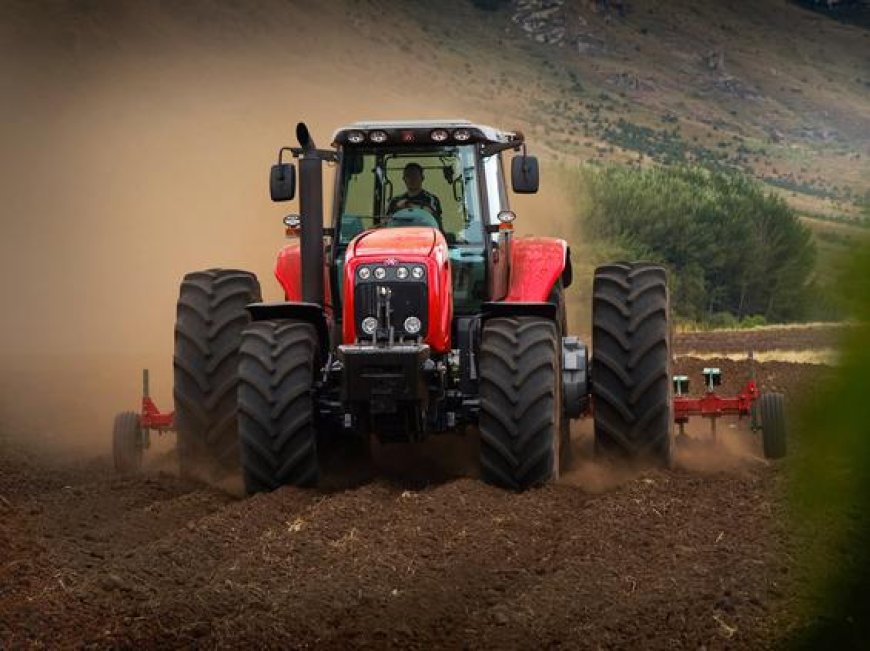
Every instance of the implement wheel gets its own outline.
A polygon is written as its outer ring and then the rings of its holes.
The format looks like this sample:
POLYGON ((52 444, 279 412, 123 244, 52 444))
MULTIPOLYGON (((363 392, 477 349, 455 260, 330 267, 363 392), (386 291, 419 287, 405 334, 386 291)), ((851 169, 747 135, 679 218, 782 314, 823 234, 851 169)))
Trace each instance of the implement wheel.
POLYGON ((534 317, 491 318, 484 326, 480 354, 480 458, 482 475, 485 481, 502 487, 523 490, 558 478, 562 415, 560 395, 560 342, 558 325, 551 320, 534 317))
POLYGON ((594 407, 595 450, 599 454, 666 465, 671 463, 673 418, 670 373, 668 295, 666 273, 662 267, 647 263, 617 263, 599 267, 595 272, 593 288, 593 331, 592 392, 594 407))
POLYGON ((139 416, 136 412, 128 411, 119 413, 115 416, 113 428, 113 456, 115 471, 124 474, 130 474, 138 472, 142 467, 143 445, 141 429, 139 423, 139 416))
POLYGON ((239 366, 239 423, 244 481, 248 493, 271 491, 283 485, 306 487, 316 485, 319 478, 314 388, 315 376, 318 370, 319 342, 315 328, 306 321, 255 321, 243 333, 239 366))
POLYGON ((237 419, 238 353, 242 331, 251 321, 245 306, 260 300, 260 287, 255 274, 238 270, 211 269, 187 274, 181 284, 175 333, 174 376, 174 392, 180 468, 182 476, 190 476, 199 471, 207 477, 223 475, 237 470, 239 466, 237 419))
POLYGON ((784 396, 779 393, 765 393, 758 398, 758 412, 761 422, 762 437, 764 456, 769 459, 779 459, 785 457, 787 449, 785 416, 784 409, 784 396))

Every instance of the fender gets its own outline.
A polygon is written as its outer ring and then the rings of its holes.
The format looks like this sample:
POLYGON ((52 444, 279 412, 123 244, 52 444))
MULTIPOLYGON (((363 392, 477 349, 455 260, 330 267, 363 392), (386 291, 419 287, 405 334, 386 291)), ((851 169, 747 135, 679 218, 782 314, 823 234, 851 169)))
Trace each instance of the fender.
MULTIPOLYGON (((294 303, 301 303, 302 299, 301 257, 300 240, 295 237, 279 251, 275 268, 275 275, 284 291, 286 301, 294 303)), ((331 318, 332 312, 331 287, 328 267, 324 265, 324 310, 331 318)), ((324 251, 324 260, 329 258, 324 251)))
POLYGON ((510 244, 511 257, 509 285, 504 302, 511 303, 540 303, 548 301, 553 288, 557 281, 561 278, 564 287, 570 286, 572 279, 572 268, 569 248, 566 241, 558 238, 542 237, 523 237, 514 239, 510 244))
POLYGON ((323 360, 327 357, 329 351, 330 343, 327 314, 321 306, 313 303, 295 302, 282 302, 264 303, 247 304, 246 309, 250 314, 253 321, 292 319, 311 323, 317 331, 323 360))

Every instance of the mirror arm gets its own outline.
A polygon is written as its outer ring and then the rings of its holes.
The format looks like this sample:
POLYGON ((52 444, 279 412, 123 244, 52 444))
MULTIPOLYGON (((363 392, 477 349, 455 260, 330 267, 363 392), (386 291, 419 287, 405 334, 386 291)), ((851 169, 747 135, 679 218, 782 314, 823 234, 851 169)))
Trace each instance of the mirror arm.
MULTIPOLYGON (((278 165, 283 165, 284 161, 283 159, 284 153, 288 151, 292 151, 292 147, 284 146, 286 147, 282 147, 279 149, 278 158, 278 165)), ((282 179, 283 181, 283 176, 282 179)))
POLYGON ((335 163, 339 162, 339 156, 337 150, 327 149, 306 149, 299 147, 286 147, 282 149, 288 149, 292 154, 294 158, 298 158, 304 155, 313 156, 325 162, 330 162, 335 163))
POLYGON ((512 150, 519 151, 521 147, 525 156, 525 143, 512 142, 508 143, 489 143, 481 147, 482 154, 485 158, 503 151, 512 150))
POLYGON ((278 165, 283 164, 285 152, 290 152, 294 158, 299 158, 304 154, 313 155, 325 162, 335 163, 339 162, 339 155, 336 150, 328 149, 316 149, 306 150, 300 147, 294 147, 287 146, 279 148, 278 159, 278 165))

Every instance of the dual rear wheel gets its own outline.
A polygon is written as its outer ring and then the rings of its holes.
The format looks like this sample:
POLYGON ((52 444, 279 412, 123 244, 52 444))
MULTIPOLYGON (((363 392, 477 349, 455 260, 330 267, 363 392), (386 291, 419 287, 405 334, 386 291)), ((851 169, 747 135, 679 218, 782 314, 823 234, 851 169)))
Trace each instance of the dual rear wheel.
POLYGON ((182 281, 177 307, 174 359, 174 395, 180 471, 183 476, 196 476, 206 479, 216 478, 239 471, 239 456, 237 421, 237 407, 239 352, 243 330, 252 322, 245 306, 261 299, 260 286, 255 275, 246 271, 226 269, 210 269, 187 274, 182 281))
POLYGON ((594 407, 594 432, 596 453, 600 455, 670 466, 673 450, 673 425, 670 358, 669 302, 666 272, 661 266, 647 263, 617 263, 597 267, 593 283, 592 395, 594 407))
MULTIPOLYGON (((595 449, 597 455, 669 466, 672 458, 672 398, 671 391, 669 309, 666 272, 661 266, 645 263, 617 263, 597 268, 593 285, 593 330, 592 393, 594 404, 595 449)), ((481 471, 485 480, 496 485, 521 490, 557 479, 568 459, 569 429, 562 407, 561 370, 561 339, 565 323, 562 290, 558 285, 550 299, 557 304, 557 320, 533 317, 492 318, 485 324, 480 352, 480 403, 481 471)))

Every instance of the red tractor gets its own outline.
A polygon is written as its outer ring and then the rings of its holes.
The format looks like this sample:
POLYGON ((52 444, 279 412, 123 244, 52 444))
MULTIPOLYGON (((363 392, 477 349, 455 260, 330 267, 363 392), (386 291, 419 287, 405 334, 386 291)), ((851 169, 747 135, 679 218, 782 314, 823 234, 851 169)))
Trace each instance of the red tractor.
POLYGON ((356 123, 336 131, 332 149, 317 149, 304 123, 297 126, 298 147, 283 147, 270 174, 271 199, 284 202, 295 197, 297 170, 284 156, 299 159, 299 214, 284 218, 290 242, 279 252, 275 273, 286 297, 282 302, 262 303, 257 277, 242 270, 215 269, 187 274, 181 285, 175 333, 175 414, 160 414, 146 394, 141 415, 127 412, 116 419, 115 458, 121 470, 138 467, 149 429, 177 429, 181 472, 188 475, 203 459, 222 469, 241 468, 248 492, 269 491, 282 485, 313 486, 319 478, 318 448, 324 437, 378 438, 383 442, 407 442, 476 427, 480 435, 480 468, 486 482, 519 490, 557 479, 569 447, 569 421, 594 410, 596 452, 668 464, 672 453, 673 406, 671 393, 667 281, 664 268, 648 263, 617 263, 597 268, 594 279, 592 368, 583 341, 568 335, 563 290, 572 283, 571 253, 564 239, 514 236, 502 153, 513 151, 509 175, 514 193, 537 192, 538 162, 526 153, 523 135, 459 120, 356 123), (336 165, 332 225, 323 227, 322 163, 336 165))

